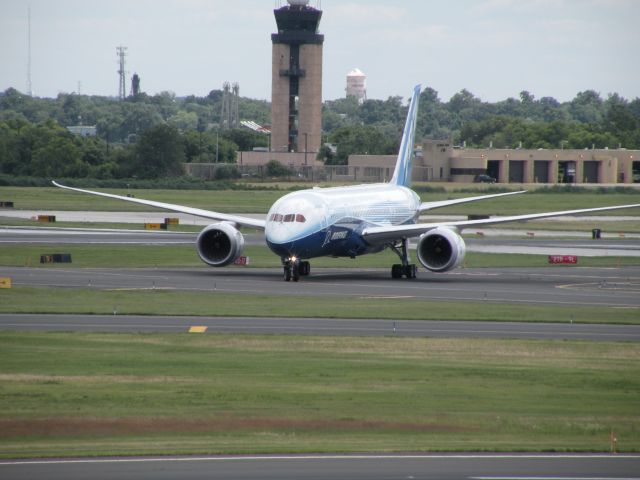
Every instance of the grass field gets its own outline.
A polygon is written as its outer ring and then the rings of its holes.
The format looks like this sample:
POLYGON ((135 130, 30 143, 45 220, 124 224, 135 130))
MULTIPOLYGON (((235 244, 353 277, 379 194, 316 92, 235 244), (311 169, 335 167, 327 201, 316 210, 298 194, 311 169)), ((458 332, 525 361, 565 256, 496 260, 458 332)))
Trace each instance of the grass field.
POLYGON ((332 297, 300 296, 284 303, 281 298, 265 295, 225 293, 212 285, 202 285, 202 291, 182 291, 153 288, 151 284, 145 289, 122 289, 100 290, 92 287, 71 289, 19 287, 0 290, 0 313, 34 313, 113 314, 169 315, 284 317, 361 318, 428 320, 509 321, 532 322, 640 324, 640 318, 637 309, 597 307, 527 305, 506 303, 504 299, 492 300, 489 293, 487 300, 469 301, 434 301, 417 298, 378 298, 367 296, 336 296, 332 297))
MULTIPOLYGON (((0 266, 29 266, 47 268, 65 268, 70 266, 77 268, 110 267, 203 267, 204 265, 197 255, 194 245, 172 245, 168 246, 156 245, 58 245, 54 244, 24 245, 6 244, 0 250, 0 266), (70 253, 72 257, 72 264, 55 264, 39 265, 40 255, 52 253, 70 253)), ((465 258, 464 267, 471 268, 502 267, 539 267, 548 266, 548 260, 546 255, 500 254, 468 252, 465 258)), ((388 268, 397 261, 398 257, 390 250, 378 254, 361 256, 354 259, 323 257, 311 260, 312 268, 388 268)), ((280 259, 264 246, 247 246, 242 253, 250 258, 250 266, 240 268, 281 268, 280 259)), ((615 267, 640 264, 640 257, 580 257, 578 266, 603 267, 615 267)), ((423 275, 434 275, 425 271, 423 275)))
POLYGON ((527 341, 220 335, 102 334, 1 332, 0 339, 0 452, 1 457, 193 453, 318 452, 479 450, 522 451, 608 451, 610 430, 616 431, 620 451, 640 451, 640 418, 638 412, 640 393, 640 353, 636 344, 559 341, 527 341))
MULTIPOLYGON (((2 331, 0 335, 0 457, 166 454, 413 451, 608 451, 610 431, 615 431, 620 451, 640 451, 640 349, 636 343, 455 339, 428 339, 196 334, 25 333, 2 331)), ((285 305, 272 297, 224 293, 204 284, 202 291, 69 289, 16 287, 0 291, 0 312, 119 313, 248 316, 260 315, 408 319, 640 323, 636 310, 581 307, 552 307, 509 305, 486 301, 453 303, 413 299, 331 298, 303 297, 285 305)), ((50 245, 30 246, 3 245, 0 249, 0 266, 37 266, 42 253, 72 253, 74 268, 107 267, 151 267, 204 268, 191 245, 171 246, 50 245)), ((533 193, 436 211, 451 214, 510 214, 639 202, 636 194, 575 194, 533 193)), ((134 190, 135 196, 233 213, 263 213, 284 191, 220 191, 134 190)), ((141 210, 130 204, 49 188, 40 189, 0 187, 0 200, 14 201, 17 209, 52 210, 141 210)), ((546 267, 546 256, 467 254, 466 267, 546 267)), ((398 258, 390 252, 355 259, 317 259, 312 268, 331 267, 386 268, 398 258)), ((246 248, 252 266, 279 269, 279 259, 262 246, 246 248)), ((640 263, 640 258, 580 258, 580 266, 616 266, 640 263)), ((450 192, 421 195, 424 201, 475 195, 470 193, 450 192)), ((622 215, 640 215, 637 210, 626 210, 622 215)))
MULTIPOLYGON (((476 214, 505 215, 617 205, 637 203, 639 194, 609 193, 592 192, 575 194, 557 193, 537 193, 533 191, 526 194, 439 209, 437 214, 476 214)), ((227 213, 265 213, 273 203, 287 191, 265 190, 245 191, 239 190, 203 191, 185 190, 134 190, 135 197, 202 208, 227 213)), ((13 201, 16 209, 38 210, 137 211, 146 209, 127 202, 97 197, 68 191, 53 187, 49 188, 19 187, 1 187, 0 195, 4 201, 13 201)), ((478 195, 484 193, 480 190, 476 192, 444 192, 421 194, 422 201, 430 201, 478 195)), ((100 189, 109 193, 126 195, 126 190, 100 189)), ((627 215, 640 215, 637 210, 627 210, 627 215)))

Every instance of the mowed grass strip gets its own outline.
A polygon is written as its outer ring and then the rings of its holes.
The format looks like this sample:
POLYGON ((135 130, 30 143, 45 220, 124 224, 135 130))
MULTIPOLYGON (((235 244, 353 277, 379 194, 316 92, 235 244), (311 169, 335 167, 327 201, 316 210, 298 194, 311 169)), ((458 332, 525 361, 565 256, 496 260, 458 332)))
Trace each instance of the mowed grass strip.
MULTIPOLYGON (((474 214, 505 215, 630 204, 637 203, 637 195, 628 193, 600 192, 559 193, 551 192, 538 192, 534 190, 524 194, 438 209, 432 212, 440 214, 474 214)), ((279 198, 289 192, 282 190, 184 190, 134 189, 129 192, 138 198, 190 206, 227 213, 266 213, 271 205, 279 198)), ((8 187, 2 187, 3 199, 14 202, 15 208, 27 210, 35 209, 97 211, 155 211, 149 207, 140 206, 129 202, 93 196, 51 187, 8 187)), ((453 191, 447 192, 420 193, 421 201, 433 201, 474 196, 484 194, 482 187, 466 192, 453 191)), ((126 196, 127 189, 116 189, 88 188, 94 190, 126 196)), ((313 184, 289 185, 284 188, 311 188, 313 184)), ((640 215, 637 209, 621 211, 623 215, 640 215)), ((515 191, 520 186, 514 185, 509 187, 515 191)), ((608 212, 604 215, 615 215, 615 212, 608 212)))
POLYGON ((636 344, 593 342, 278 336, 49 333, 0 332, 0 457, 100 455, 314 452, 409 451, 608 451, 610 431, 616 434, 620 451, 640 450, 640 352, 636 344))
MULTIPOLYGON (((36 245, 25 245, 5 244, 0 250, 0 266, 21 266, 49 268, 109 268, 126 267, 130 268, 143 267, 202 267, 207 269, 197 255, 195 244, 169 245, 115 245, 111 244, 89 245, 68 244, 64 245, 51 243, 36 245), (72 264, 39 264, 41 254, 70 253, 72 257, 72 264)), ((504 267, 541 267, 548 266, 548 255, 540 255, 467 252, 463 266, 469 268, 504 267)), ((398 257, 392 252, 387 250, 381 253, 361 256, 354 259, 324 257, 311 259, 312 275, 315 268, 384 268, 390 271, 391 265, 398 262, 398 257)), ((265 246, 247 246, 242 253, 250 259, 250 266, 241 268, 273 268, 279 272, 281 267, 281 260, 265 246)), ((580 256, 577 266, 600 267, 616 267, 640 264, 640 257, 588 257, 580 256)), ((438 275, 428 272, 420 267, 420 275, 438 275)), ((411 254, 415 259, 415 251, 411 250, 411 254)))
POLYGON ((416 298, 395 298, 368 296, 301 296, 282 298, 269 295, 252 295, 221 292, 212 288, 198 292, 155 289, 151 286, 143 290, 118 289, 108 290, 95 289, 14 287, 10 289, 0 289, 0 313, 43 313, 94 314, 113 315, 114 311, 119 315, 232 316, 266 317, 361 318, 400 320, 444 320, 584 323, 640 324, 640 318, 637 308, 627 308, 531 305, 513 304, 490 300, 468 301, 435 301, 416 298))
MULTIPOLYGON (((276 200, 287 192, 272 190, 188 190, 136 189, 132 190, 120 189, 85 188, 91 190, 125 196, 129 193, 138 198, 201 208, 227 213, 266 213, 268 209, 276 200)), ((112 199, 74 192, 54 187, 2 187, 3 198, 13 201, 15 209, 30 210, 49 210, 92 211, 161 211, 156 209, 121 200, 112 199)))

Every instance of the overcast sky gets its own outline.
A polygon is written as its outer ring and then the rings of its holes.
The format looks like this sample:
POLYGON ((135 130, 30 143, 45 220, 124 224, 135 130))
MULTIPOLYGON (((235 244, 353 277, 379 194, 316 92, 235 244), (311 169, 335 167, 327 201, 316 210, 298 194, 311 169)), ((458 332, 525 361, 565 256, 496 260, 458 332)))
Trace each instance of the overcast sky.
MULTIPOLYGON (((628 99, 640 97, 640 0, 364 0, 310 0, 324 11, 319 31, 325 35, 323 70, 323 96, 326 101, 344 96, 347 72, 358 66, 367 76, 368 98, 385 99, 393 94, 407 97, 416 83, 434 88, 444 102, 464 87, 485 101, 505 100, 526 89, 537 98, 551 96, 561 101, 571 100, 578 92, 593 88, 604 97, 613 91, 628 99)), ((192 94, 203 96, 213 89, 220 89, 225 80, 239 82, 241 96, 270 100, 271 91, 271 33, 276 31, 273 8, 285 1, 275 0, 1 0, 0 19, 0 91, 13 87, 25 93, 27 82, 27 8, 31 4, 32 82, 34 95, 51 98, 62 92, 76 92, 81 81, 81 94, 118 95, 117 45, 127 46, 127 91, 134 71, 140 75, 142 90, 151 95, 168 89, 180 96, 192 94)))

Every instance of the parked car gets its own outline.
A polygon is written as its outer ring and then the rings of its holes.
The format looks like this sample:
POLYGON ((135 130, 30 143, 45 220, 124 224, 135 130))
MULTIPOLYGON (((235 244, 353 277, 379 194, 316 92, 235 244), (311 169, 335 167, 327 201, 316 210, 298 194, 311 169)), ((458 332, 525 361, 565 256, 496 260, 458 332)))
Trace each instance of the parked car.
POLYGON ((474 179, 474 182, 479 183, 494 183, 496 182, 496 178, 490 176, 485 174, 480 174, 482 175, 476 175, 474 179))

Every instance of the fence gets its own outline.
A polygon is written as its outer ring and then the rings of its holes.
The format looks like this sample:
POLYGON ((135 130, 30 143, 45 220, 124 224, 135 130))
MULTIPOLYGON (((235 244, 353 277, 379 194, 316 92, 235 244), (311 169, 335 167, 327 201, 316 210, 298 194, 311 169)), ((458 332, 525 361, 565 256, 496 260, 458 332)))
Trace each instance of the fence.
MULTIPOLYGON (((213 180, 221 178, 228 178, 229 169, 235 169, 242 178, 268 179, 299 180, 313 182, 347 182, 370 183, 385 182, 389 180, 393 174, 393 167, 345 166, 286 166, 288 174, 278 177, 272 177, 267 174, 267 169, 265 165, 242 165, 218 163, 184 163, 186 174, 198 178, 206 180, 213 180)), ((414 166, 412 174, 412 181, 433 181, 433 169, 428 167, 418 167, 414 166)))

